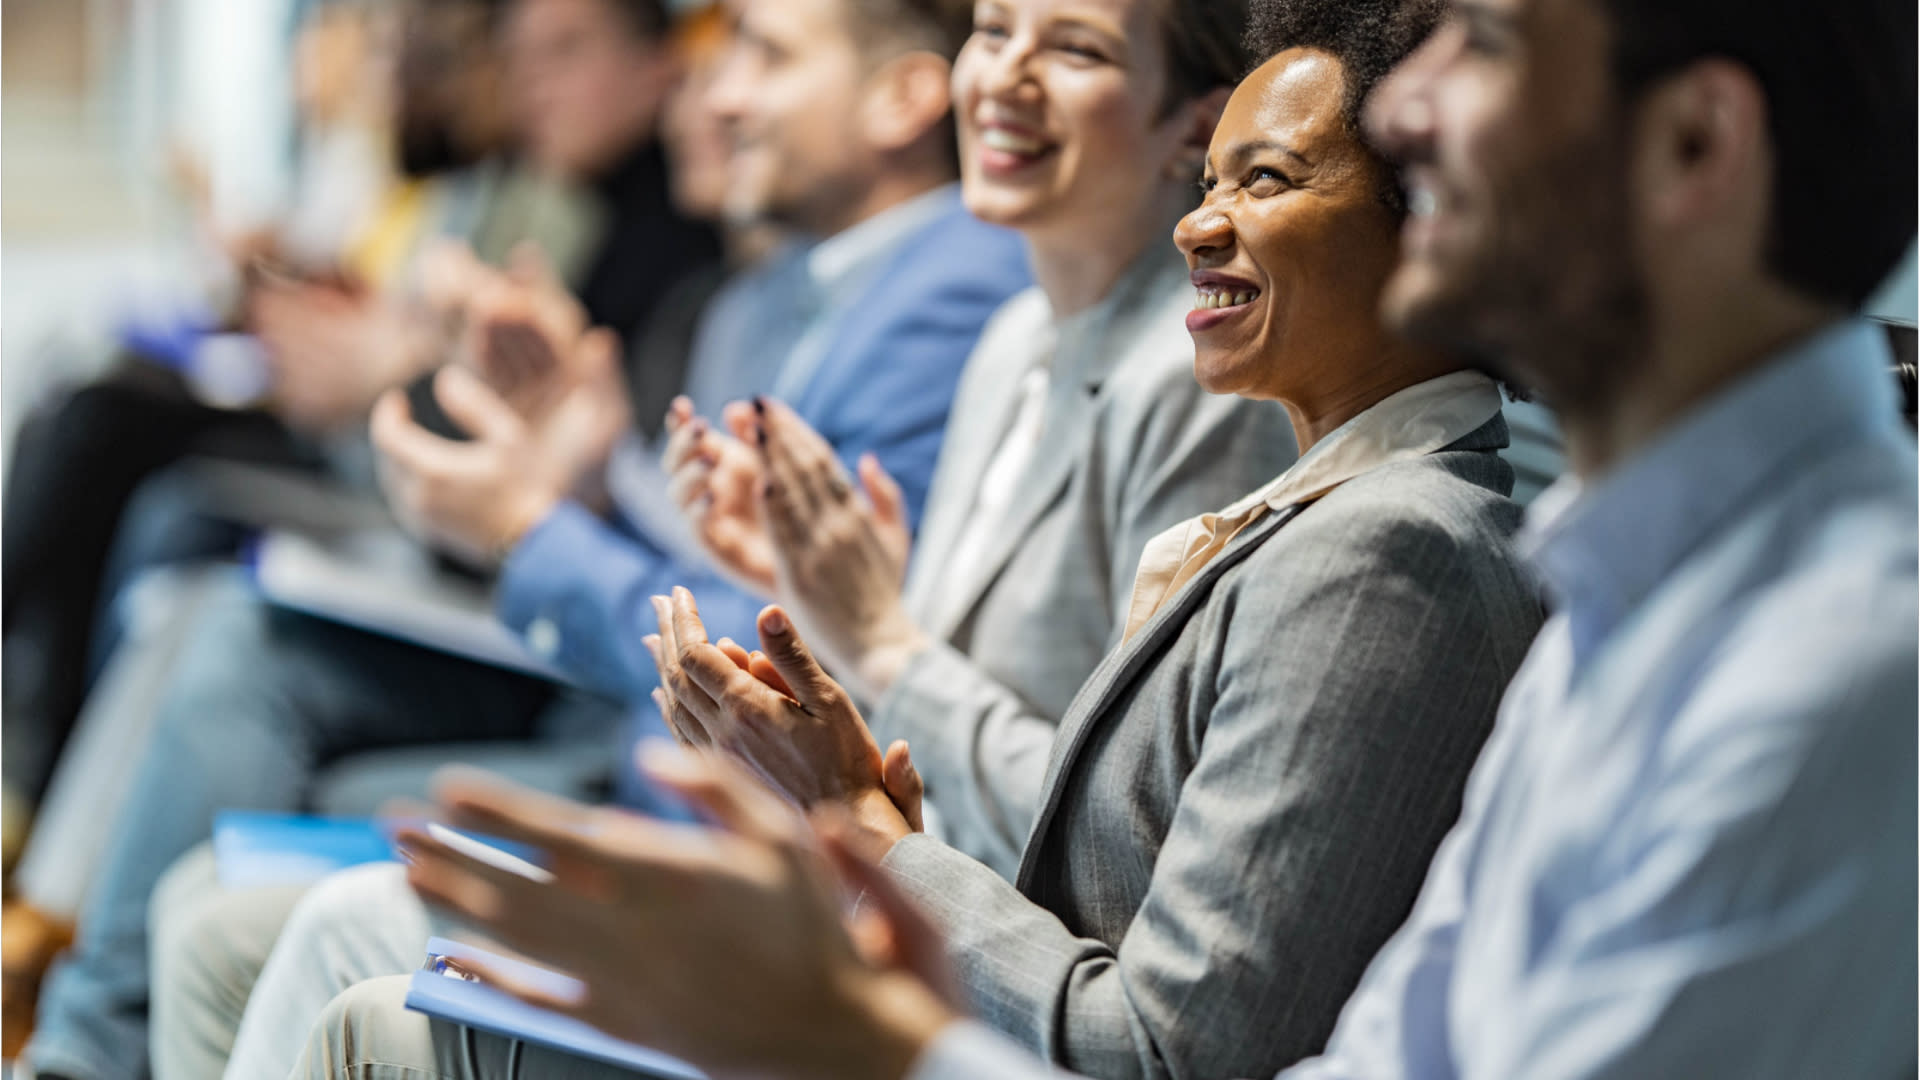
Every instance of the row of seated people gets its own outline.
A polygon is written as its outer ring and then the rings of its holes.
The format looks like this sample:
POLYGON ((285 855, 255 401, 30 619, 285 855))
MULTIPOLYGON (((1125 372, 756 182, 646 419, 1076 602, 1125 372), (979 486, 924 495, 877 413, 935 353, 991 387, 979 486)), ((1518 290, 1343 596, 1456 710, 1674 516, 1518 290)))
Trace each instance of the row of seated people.
POLYGON ((1915 127, 1884 93, 1913 83, 1909 40, 1913 11, 1864 1, 1819 17, 1753 12, 1735 29, 1706 3, 1664 16, 1590 0, 1166 3, 748 1, 704 100, 732 134, 729 204, 819 240, 738 277, 706 310, 657 466, 633 455, 608 345, 550 281, 469 267, 471 324, 531 319, 557 361, 553 377, 518 386, 484 332, 433 386, 464 442, 426 432, 397 391, 371 417, 388 493, 400 518, 444 549, 499 565, 499 617, 596 697, 279 611, 238 589, 192 630, 72 958, 53 978, 31 1062, 42 1076, 140 1076, 192 1076, 600 1076, 621 1069, 407 1013, 402 977, 449 912, 587 984, 565 1002, 496 968, 481 978, 726 1075, 1039 1076, 1027 1052, 1092 1076, 1258 1076, 1297 1064, 1305 1076, 1891 1075, 1913 1063, 1914 467, 1879 336, 1849 320, 1912 233, 1912 170, 1879 160, 1915 127), (295 808, 317 765, 366 746, 525 736, 545 713, 628 707, 698 750, 627 775, 627 803, 660 814, 693 808, 705 826, 668 825, 461 776, 438 789, 454 823, 544 849, 550 873, 521 877, 414 827, 401 830, 409 863, 350 870, 307 890, 223 890, 199 843, 219 808, 295 808), (1503 387, 1510 375, 1546 393, 1567 429, 1575 474, 1541 499, 1521 539, 1503 387), (1862 155, 1850 200, 1800 200, 1809 145, 1862 155), (1768 76, 1785 50, 1830 78, 1796 89, 1768 76), (866 897, 843 926, 842 887, 866 897))

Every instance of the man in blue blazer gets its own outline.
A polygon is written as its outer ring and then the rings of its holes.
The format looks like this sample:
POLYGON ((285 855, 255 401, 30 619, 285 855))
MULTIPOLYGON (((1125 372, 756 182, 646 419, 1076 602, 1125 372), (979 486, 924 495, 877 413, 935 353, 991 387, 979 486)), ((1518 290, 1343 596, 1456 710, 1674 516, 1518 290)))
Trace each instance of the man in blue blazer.
MULTIPOLYGON (((593 410, 521 416, 505 395, 465 370, 449 369, 435 383, 440 404, 474 436, 468 443, 441 440, 413 424, 401 399, 385 402, 374 420, 397 513, 446 547, 503 560, 497 593, 500 618, 595 698, 442 653, 280 611, 239 588, 196 626, 158 712, 157 732, 85 911, 74 951, 49 982, 32 1059, 45 1074, 136 1078, 146 1069, 148 1042, 148 901, 164 870, 209 835, 213 815, 224 808, 302 809, 321 769, 349 755, 388 748, 433 746, 435 758, 500 761, 472 743, 510 744, 558 726, 602 732, 609 771, 622 708, 647 705, 655 672, 640 637, 653 622, 646 598, 680 583, 701 592, 711 625, 747 640, 758 604, 725 584, 661 519, 676 519, 662 476, 628 440, 603 469, 611 508, 601 513, 569 495, 578 487, 545 452, 593 410)), ((844 4, 749 4, 713 99, 734 137, 735 206, 821 239, 720 295, 703 316, 688 383, 705 408, 756 392, 789 400, 850 462, 871 451, 900 482, 916 513, 930 479, 952 393, 971 346, 992 311, 1030 280, 1018 238, 972 219, 959 204, 948 117, 947 68, 967 28, 902 0, 889 27, 876 27, 871 3, 857 21, 844 4)), ((207 949, 254 920, 222 918, 216 905, 237 899, 208 889, 195 948, 207 949)), ((233 975, 249 983, 262 951, 233 975)))

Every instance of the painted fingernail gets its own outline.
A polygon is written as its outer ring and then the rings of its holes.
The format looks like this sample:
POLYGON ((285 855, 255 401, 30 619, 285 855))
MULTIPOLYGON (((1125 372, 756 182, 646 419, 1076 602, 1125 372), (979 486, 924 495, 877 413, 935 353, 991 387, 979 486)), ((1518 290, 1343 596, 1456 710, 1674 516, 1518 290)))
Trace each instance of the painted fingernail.
POLYGON ((753 406, 757 414, 764 415, 766 411, 766 399, 761 395, 754 395, 753 400, 753 406))
POLYGON ((766 430, 764 426, 757 426, 756 429, 758 445, 764 449, 768 444, 768 438, 766 430))

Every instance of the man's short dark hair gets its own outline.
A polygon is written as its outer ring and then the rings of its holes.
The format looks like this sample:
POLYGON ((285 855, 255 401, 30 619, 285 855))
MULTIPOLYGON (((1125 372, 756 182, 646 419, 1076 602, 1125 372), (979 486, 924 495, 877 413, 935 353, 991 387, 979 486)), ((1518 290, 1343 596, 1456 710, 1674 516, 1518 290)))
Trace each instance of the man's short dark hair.
POLYGON ((1244 30, 1248 17, 1247 0, 1158 0, 1153 4, 1167 58, 1168 82, 1163 107, 1168 113, 1183 102, 1204 96, 1218 88, 1234 86, 1250 69, 1244 30))
POLYGON ((665 38, 672 21, 664 0, 603 0, 615 11, 634 37, 647 41, 655 41, 665 38))
POLYGON ((971 34, 973 6, 970 0, 845 0, 845 10, 855 41, 865 54, 884 61, 906 52, 923 51, 934 53, 952 62, 971 34))
POLYGON ((1774 159, 1772 228, 1767 252, 1771 270, 1789 285, 1815 297, 1857 309, 1897 265, 1916 225, 1916 0, 1766 0, 1599 0, 1613 24, 1613 67, 1618 91, 1627 102, 1694 62, 1711 58, 1729 59, 1751 71, 1764 91, 1774 159))

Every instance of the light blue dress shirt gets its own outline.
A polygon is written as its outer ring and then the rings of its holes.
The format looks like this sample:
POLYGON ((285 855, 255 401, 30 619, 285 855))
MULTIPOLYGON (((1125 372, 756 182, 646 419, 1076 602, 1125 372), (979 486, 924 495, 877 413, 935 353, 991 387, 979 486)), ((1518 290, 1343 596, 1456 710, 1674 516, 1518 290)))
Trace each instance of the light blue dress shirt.
MULTIPOLYGON (((1645 451, 1584 489, 1566 480, 1535 504, 1522 543, 1557 608, 1515 681, 1468 789, 1463 817, 1440 850, 1410 920, 1379 954, 1343 1013, 1325 1055, 1285 1071, 1283 1080, 1891 1077, 1911 1072, 1916 1026, 1916 714, 1920 712, 1920 587, 1914 442, 1898 419, 1885 342, 1872 327, 1850 321, 1816 334, 1696 410, 1645 451)), ((977 1027, 956 1027, 925 1056, 915 1080, 1047 1075, 977 1027)))

